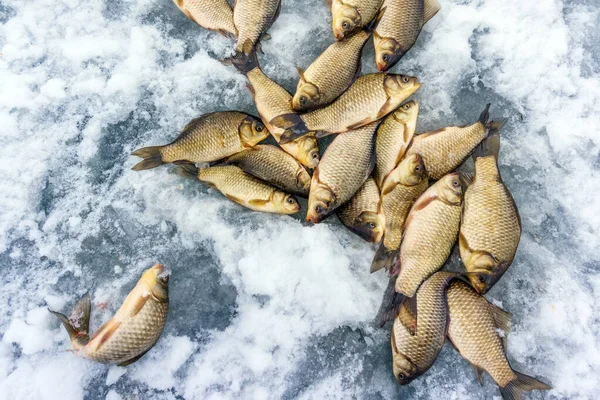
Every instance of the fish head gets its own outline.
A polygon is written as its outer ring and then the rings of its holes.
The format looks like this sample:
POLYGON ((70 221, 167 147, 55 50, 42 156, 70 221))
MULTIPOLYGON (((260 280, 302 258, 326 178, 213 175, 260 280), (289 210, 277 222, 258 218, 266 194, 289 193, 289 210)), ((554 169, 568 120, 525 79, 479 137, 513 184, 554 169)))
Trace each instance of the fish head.
POLYGON ((427 177, 427 173, 425 167, 423 159, 420 155, 415 153, 416 154, 411 154, 405 157, 398 167, 398 174, 397 178, 398 182, 405 186, 414 186, 419 184, 427 177))
POLYGON ((385 78, 384 83, 384 87, 386 92, 390 98, 395 98, 401 101, 407 98, 419 89, 421 85, 419 82, 417 77, 395 74, 388 74, 385 78))
POLYGON ((263 140, 266 139, 269 133, 264 124, 260 120, 256 118, 251 116, 247 116, 239 125, 238 130, 240 137, 243 143, 251 147, 263 140))
POLYGON ((462 202, 463 193, 461 180, 458 173, 450 173, 443 177, 439 182, 440 186, 438 189, 438 195, 441 200, 448 204, 455 205, 460 205, 462 202))
POLYGON ((382 215, 374 212, 366 211, 361 213, 355 222, 353 227, 355 232, 364 239, 370 242, 377 243, 381 241, 384 233, 384 226, 385 224, 382 215))
POLYGON ((272 202, 277 211, 282 214, 294 214, 300 211, 301 207, 297 200, 293 195, 285 193, 281 191, 275 191, 272 198, 272 202))
POLYGON ((303 188, 306 192, 307 193, 309 192, 311 184, 311 177, 304 167, 299 167, 298 170, 296 177, 298 185, 303 188))
POLYGON ((332 27, 334 35, 337 40, 341 40, 350 35, 361 28, 362 17, 356 8, 349 5, 341 5, 336 10, 333 16, 332 27))
POLYGON ((320 156, 318 144, 316 137, 312 134, 309 134, 302 137, 291 143, 293 143, 298 147, 297 156, 298 161, 305 166, 312 169, 316 168, 320 160, 320 156))
POLYGON ((409 359, 399 352, 395 352, 393 355, 393 373, 397 380, 400 385, 404 385, 408 384, 419 375, 418 369, 409 359))
POLYGON ((154 298, 160 301, 164 301, 168 299, 168 288, 169 278, 171 271, 163 265, 159 264, 155 264, 155 265, 144 272, 140 280, 147 285, 154 298))
POLYGON ((388 70, 398 62, 401 57, 405 54, 405 52, 396 40, 392 38, 378 38, 377 42, 375 45, 375 51, 376 63, 379 71, 384 72, 388 70))
POLYGON ((403 124, 407 124, 412 121, 416 120, 416 116, 418 115, 419 109, 419 104, 416 100, 412 100, 402 105, 392 114, 394 119, 398 122, 403 124))
POLYGON ((305 82, 301 81, 292 100, 292 106, 295 111, 306 111, 311 109, 315 107, 321 96, 318 87, 313 84, 309 82, 305 82))
POLYGON ((315 224, 320 222, 332 213, 332 206, 335 200, 335 196, 331 189, 325 185, 319 184, 320 183, 315 184, 313 176, 313 183, 311 187, 308 204, 308 210, 306 219, 307 221, 315 224))

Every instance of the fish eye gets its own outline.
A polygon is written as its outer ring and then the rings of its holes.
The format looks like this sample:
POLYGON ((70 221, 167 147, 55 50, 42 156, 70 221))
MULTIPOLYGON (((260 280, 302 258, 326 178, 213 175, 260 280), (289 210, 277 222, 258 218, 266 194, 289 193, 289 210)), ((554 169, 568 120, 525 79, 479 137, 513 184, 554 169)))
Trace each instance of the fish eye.
POLYGON ((323 212, 324 210, 324 208, 322 206, 318 205, 317 207, 316 205, 315 211, 319 214, 323 212))
POLYGON ((410 105, 408 104, 407 103, 404 107, 405 111, 406 110, 410 109, 410 105))
POLYGON ((287 199, 287 201, 289 204, 293 204, 294 203, 294 199, 290 197, 287 199))
POLYGON ((312 157, 313 159, 317 159, 319 156, 319 154, 315 152, 316 153, 313 153, 312 157))
POLYGON ((346 30, 347 29, 349 28, 349 24, 346 22, 345 21, 342 25, 342 28, 346 30))
POLYGON ((409 82, 409 78, 405 76, 403 77, 402 78, 402 82, 407 83, 409 82))
POLYGON ((401 372, 398 376, 399 381, 400 380, 404 380, 405 379, 405 375, 402 373, 401 372))
POLYGON ((384 54, 382 57, 383 61, 386 62, 386 63, 390 61, 390 57, 389 54, 384 54))
POLYGON ((415 172, 420 172, 422 169, 421 165, 417 165, 415 168, 415 172))
POLYGON ((460 182, 458 180, 454 180, 452 183, 452 184, 454 187, 458 187, 460 186, 460 182))
POLYGON ((376 227, 375 223, 371 222, 369 224, 368 222, 368 227, 372 229, 374 229, 376 227))
POLYGON ((262 132, 264 128, 262 124, 261 126, 260 124, 256 126, 256 131, 258 132, 262 132))
POLYGON ((479 280, 481 283, 485 283, 486 281, 486 277, 483 275, 479 275, 479 280))
POLYGON ((306 97, 304 96, 300 96, 299 101, 301 105, 305 105, 307 101, 306 97))

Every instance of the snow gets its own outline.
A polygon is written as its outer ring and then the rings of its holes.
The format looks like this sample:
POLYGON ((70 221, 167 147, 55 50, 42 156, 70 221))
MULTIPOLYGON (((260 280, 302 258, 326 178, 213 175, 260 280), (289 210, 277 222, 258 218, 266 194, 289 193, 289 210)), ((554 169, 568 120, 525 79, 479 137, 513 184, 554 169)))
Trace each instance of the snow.
MULTIPOLYGON (((454 398, 459 399, 499 398, 499 392, 488 376, 479 387, 471 367, 446 345, 433 369, 407 387, 397 385, 392 374, 388 333, 371 325, 387 282, 384 275, 367 273, 375 248, 346 230, 333 218, 311 228, 298 218, 250 212, 224 199, 219 193, 170 173, 167 167, 139 173, 129 170, 136 160, 128 154, 139 147, 168 142, 191 118, 210 111, 233 109, 256 113, 242 76, 218 61, 230 53, 231 41, 195 26, 168 0, 83 1, 79 0, 4 0, 0 5, 0 226, 0 392, 8 398, 73 399, 163 398, 218 399, 454 398), (72 353, 67 334, 46 308, 66 312, 85 291, 92 293, 92 330, 112 316, 143 271, 157 261, 170 268, 170 314, 160 341, 142 360, 125 368, 95 364, 72 353)), ((600 125, 600 10, 592 2, 547 0, 524 3, 516 0, 442 1, 442 11, 426 25, 416 45, 393 70, 418 76, 423 85, 415 97, 420 103, 419 132, 475 121, 485 103, 492 102, 492 117, 509 119, 502 133, 500 170, 520 209, 524 232, 514 264, 487 297, 513 314, 512 330, 508 336, 509 358, 515 369, 551 383, 555 389, 528 397, 595 399, 600 389, 600 323, 597 317, 600 296, 599 215, 600 125)), ((306 67, 332 40, 329 12, 322 0, 283 0, 282 15, 272 28, 261 59, 265 72, 292 91, 297 83, 296 65, 306 67)), ((362 72, 374 72, 373 49, 369 42, 364 55, 362 72)))

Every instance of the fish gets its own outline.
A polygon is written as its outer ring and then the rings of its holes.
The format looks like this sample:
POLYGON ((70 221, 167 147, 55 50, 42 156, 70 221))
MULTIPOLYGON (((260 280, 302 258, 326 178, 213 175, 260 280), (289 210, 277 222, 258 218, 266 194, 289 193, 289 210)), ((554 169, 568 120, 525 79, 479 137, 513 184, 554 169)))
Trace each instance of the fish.
POLYGON ((233 12, 226 0, 173 0, 177 6, 186 16, 199 25, 207 29, 216 31, 226 36, 237 37, 237 30, 234 24, 233 16, 233 12))
POLYGON ((156 344, 163 330, 167 317, 169 307, 168 284, 170 271, 161 264, 157 264, 144 272, 142 276, 114 316, 94 333, 90 338, 89 333, 89 322, 91 310, 91 301, 89 293, 85 295, 77 302, 72 311, 70 317, 55 311, 48 310, 58 318, 68 333, 73 349, 80 355, 88 359, 105 364, 117 364, 121 366, 126 366, 138 360, 156 344))
POLYGON ((436 14, 440 10, 440 6, 436 0, 384 0, 382 7, 386 7, 386 11, 374 32, 373 35, 377 68, 381 71, 387 71, 397 63, 410 49, 415 43, 424 24, 436 14))
POLYGON ((178 163, 182 162, 199 163, 211 162, 219 160, 254 146, 258 143, 267 138, 269 133, 264 124, 255 117, 242 112, 232 111, 208 113, 191 121, 174 141, 167 145, 146 147, 133 151, 131 155, 144 158, 131 169, 136 171, 154 168, 167 163, 178 163))
POLYGON ((280 190, 245 172, 240 167, 233 165, 216 166, 212 167, 199 169, 192 165, 179 165, 174 170, 174 172, 184 177, 198 179, 204 183, 220 192, 230 200, 251 210, 271 213, 284 214, 294 214, 300 211, 300 205, 297 200, 293 195, 280 190))
POLYGON ((411 143, 415 132, 419 108, 418 102, 414 100, 404 104, 394 112, 386 117, 378 128, 376 146, 377 162, 374 175, 380 188, 382 188, 384 180, 391 171, 399 164, 411 143))
POLYGON ((285 129, 281 137, 281 143, 286 143, 313 131, 317 132, 317 137, 323 137, 332 134, 345 132, 359 128, 381 119, 399 107, 401 103, 419 89, 420 85, 416 77, 394 74, 375 73, 360 76, 355 81, 341 96, 328 106, 301 115, 294 113, 282 114, 271 120, 269 124, 285 129))
POLYGON ((340 221, 351 231, 368 242, 378 243, 381 239, 384 231, 384 220, 383 215, 380 211, 380 196, 379 189, 373 178, 369 177, 358 191, 346 205, 337 210, 337 214, 340 221))
POLYGON ((488 127, 498 123, 495 121, 488 122, 490 104, 487 104, 478 121, 470 125, 458 127, 448 127, 427 133, 418 134, 414 136, 412 143, 406 153, 407 155, 417 153, 423 157, 430 179, 436 180, 459 167, 467 158, 475 148, 488 135, 488 127))
POLYGON ((265 75, 259 66, 255 50, 248 56, 240 54, 232 58, 231 61, 235 68, 246 76, 248 80, 248 88, 254 100, 260 117, 267 129, 282 148, 308 168, 313 169, 318 165, 320 158, 318 143, 314 133, 310 133, 296 140, 286 143, 281 143, 281 137, 285 130, 272 125, 269 121, 279 115, 292 112, 292 96, 287 90, 265 75))
POLYGON ((503 399, 508 400, 523 399, 525 391, 538 390, 551 390, 551 386, 536 379, 513 370, 506 357, 507 345, 507 337, 511 323, 511 314, 490 303, 465 282, 458 280, 451 282, 447 291, 447 297, 449 316, 448 331, 447 335, 449 340, 460 354, 464 358, 473 365, 477 378, 481 384, 482 372, 486 371, 494 380, 499 387, 503 399))
POLYGON ((428 189, 428 179, 422 158, 415 154, 405 158, 389 176, 386 181, 387 185, 382 193, 380 212, 384 215, 385 227, 383 240, 373 259, 370 271, 374 272, 383 268, 389 270, 394 264, 399 251, 401 239, 404 231, 404 225, 409 212, 415 201, 428 189))
POLYGON ((457 274, 443 271, 436 273, 423 282, 413 298, 405 299, 394 319, 391 338, 392 356, 392 365, 393 373, 399 384, 406 385, 427 371, 434 363, 445 341, 448 324, 448 308, 446 294, 450 282, 457 278, 457 274))
POLYGON ((258 145, 250 149, 243 151, 232 156, 225 160, 225 164, 236 165, 241 168, 246 172, 284 191, 304 197, 308 197, 311 181, 311 177, 303 166, 293 157, 277 146, 269 145, 258 145))
POLYGON ((306 220, 315 224, 320 222, 332 214, 334 210, 348 202, 361 187, 371 174, 375 161, 374 153, 375 143, 375 132, 379 123, 375 122, 361 128, 337 136, 326 150, 321 161, 315 170, 312 179, 308 203, 308 210, 306 220))
POLYGON ((235 48, 236 54, 242 53, 248 56, 255 48, 261 38, 269 38, 267 31, 279 16, 281 5, 281 0, 236 0, 233 11, 233 19, 237 34, 237 40, 235 48))
POLYGON ((459 239, 459 246, 461 258, 468 273, 471 284, 479 293, 484 294, 496 283, 512 263, 521 237, 522 227, 518 209, 511 193, 502 180, 497 164, 500 141, 499 130, 504 122, 500 122, 491 127, 490 133, 474 153, 475 171, 474 179, 465 192, 459 239))
POLYGON ((363 28, 369 25, 372 20, 377 16, 382 4, 382 0, 328 0, 331 9, 332 17, 332 29, 335 38, 339 41, 349 37, 363 28))
POLYGON ((395 286, 396 296, 395 303, 397 304, 405 297, 412 297, 423 281, 441 268, 449 256, 458 236, 462 204, 462 184, 458 173, 453 173, 445 176, 430 187, 420 196, 412 207, 405 223, 398 261, 393 268, 392 274, 398 275, 395 286))
POLYGON ((343 41, 337 41, 330 45, 322 54, 318 56, 306 70, 296 67, 300 78, 292 102, 293 111, 301 112, 308 111, 328 105, 342 94, 360 74, 362 50, 370 37, 373 29, 380 17, 374 19, 369 26, 343 41))

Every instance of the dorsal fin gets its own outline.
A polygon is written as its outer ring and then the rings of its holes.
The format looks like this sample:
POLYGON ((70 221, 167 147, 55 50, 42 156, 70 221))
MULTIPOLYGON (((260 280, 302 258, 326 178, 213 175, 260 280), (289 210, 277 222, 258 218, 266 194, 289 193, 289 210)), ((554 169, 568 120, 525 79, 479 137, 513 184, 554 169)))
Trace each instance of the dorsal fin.
POLYGON ((298 66, 296 66, 296 67, 300 80, 301 83, 306 83, 307 81, 307 79, 305 77, 304 70, 298 66))

